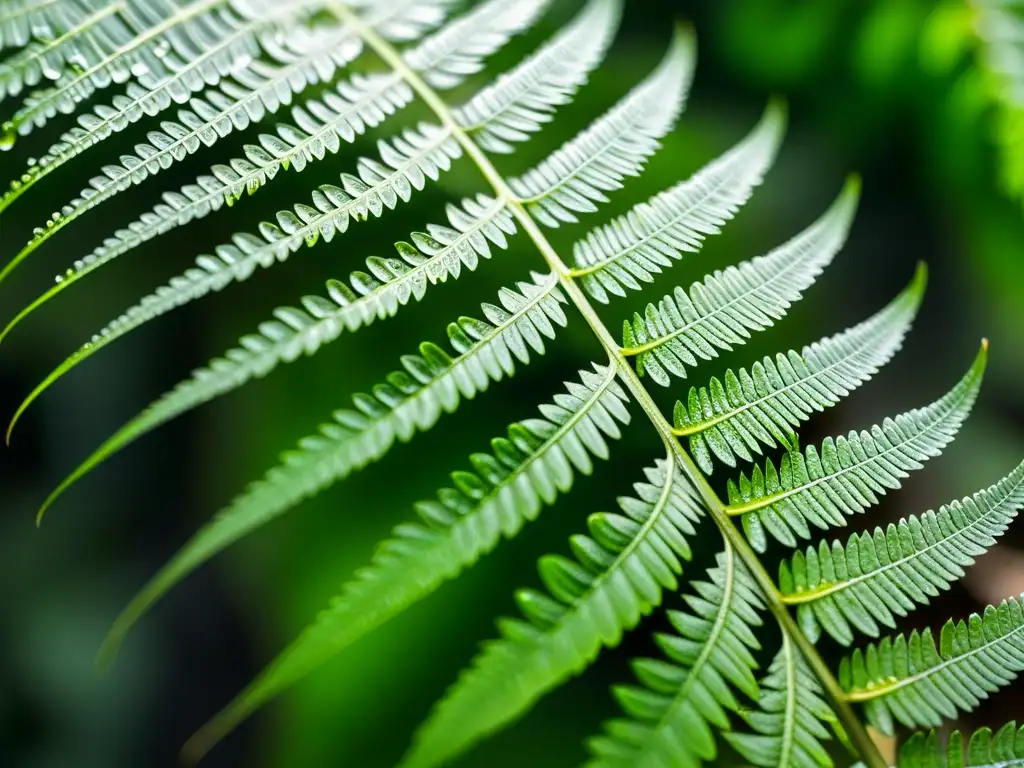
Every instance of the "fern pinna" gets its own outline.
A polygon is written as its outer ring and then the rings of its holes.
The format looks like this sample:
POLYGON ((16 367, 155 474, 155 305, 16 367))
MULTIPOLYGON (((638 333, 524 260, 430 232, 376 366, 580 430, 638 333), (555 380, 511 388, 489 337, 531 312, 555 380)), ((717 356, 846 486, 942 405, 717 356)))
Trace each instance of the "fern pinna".
MULTIPOLYGON (((374 461, 536 359, 572 318, 587 325, 605 352, 545 404, 475 454, 403 523, 290 647, 186 746, 197 757, 255 709, 512 537, 605 460, 638 409, 660 439, 665 455, 637 474, 633 494, 618 500, 618 511, 592 514, 566 554, 540 558, 541 587, 515 592, 522 616, 507 618, 434 709, 402 761, 409 768, 444 764, 518 718, 660 608, 667 592, 683 593, 683 609, 666 611, 671 631, 656 636, 660 656, 635 661, 636 682, 614 689, 624 713, 588 741, 592 766, 698 766, 729 749, 756 766, 831 766, 844 747, 870 768, 886 765, 867 729, 936 728, 1014 679, 1024 665, 1024 612, 1015 598, 945 628, 879 637, 956 580, 1004 532, 1024 502, 1024 465, 970 498, 832 543, 820 538, 869 508, 952 441, 976 401, 987 358, 985 341, 962 379, 929 402, 869 428, 801 447, 795 430, 875 375, 899 351, 925 294, 924 266, 889 304, 849 329, 685 388, 699 368, 784 317, 840 252, 854 216, 860 183, 852 177, 831 206, 803 232, 771 251, 677 288, 625 318, 619 340, 596 308, 661 279, 734 216, 771 167, 785 127, 784 107, 773 101, 745 139, 690 177, 604 224, 584 224, 650 160, 684 108, 695 63, 694 34, 679 26, 660 65, 603 116, 527 172, 509 179, 491 160, 539 134, 603 61, 621 19, 622 0, 589 0, 553 38, 455 107, 444 93, 485 71, 486 59, 545 15, 548 0, 485 0, 462 10, 451 0, 11 0, 0 11, 0 47, 14 49, 0 66, 0 99, 22 98, 6 130, 4 147, 66 114, 78 121, 14 182, 0 202, 5 211, 64 164, 88 162, 94 147, 146 120, 160 125, 46 222, 0 274, 4 278, 64 228, 151 177, 236 131, 252 141, 87 253, 6 327, 4 334, 58 294, 147 242, 254 194, 285 171, 305 171, 373 128, 388 132, 350 171, 311 188, 305 200, 237 234, 115 318, 62 364, 26 399, 15 418, 69 370, 144 323, 317 245, 332 243, 361 221, 386 215, 465 158, 478 171, 480 189, 382 257, 287 306, 133 419, 83 462, 43 507, 109 456, 169 420, 432 295, 432 286, 477 269, 518 238, 539 252, 534 272, 447 327, 447 344, 424 343, 369 392, 359 393, 220 512, 151 580, 118 618, 99 657, 105 667, 135 622, 177 582, 236 540, 374 461), (718 555, 707 574, 689 576, 693 539, 702 525, 718 530, 718 555), (847 647, 868 636, 834 672, 814 647, 823 633, 847 647), (793 550, 774 581, 759 556, 774 541, 793 550), (647 381, 680 392, 671 418, 654 403, 647 381), (384 128, 416 100, 433 116, 419 124, 384 128), (577 234, 571 254, 556 251, 545 231, 565 225, 577 234), (722 499, 707 481, 716 469, 735 473, 722 499)), ((904 766, 1007 765, 1023 761, 1022 738, 1013 724, 969 739, 923 732, 906 739, 899 761, 904 766)))

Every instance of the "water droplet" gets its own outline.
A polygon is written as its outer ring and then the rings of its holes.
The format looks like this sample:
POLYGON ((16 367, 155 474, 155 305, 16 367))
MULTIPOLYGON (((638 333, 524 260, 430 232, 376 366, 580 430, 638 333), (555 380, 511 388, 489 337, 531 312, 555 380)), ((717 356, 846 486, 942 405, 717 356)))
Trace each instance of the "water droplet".
POLYGON ((13 123, 8 121, 3 124, 0 135, 0 151, 8 151, 12 149, 17 139, 17 134, 13 123))
POLYGON ((56 276, 55 277, 55 283, 59 284, 63 282, 64 279, 62 275, 58 275, 56 276))

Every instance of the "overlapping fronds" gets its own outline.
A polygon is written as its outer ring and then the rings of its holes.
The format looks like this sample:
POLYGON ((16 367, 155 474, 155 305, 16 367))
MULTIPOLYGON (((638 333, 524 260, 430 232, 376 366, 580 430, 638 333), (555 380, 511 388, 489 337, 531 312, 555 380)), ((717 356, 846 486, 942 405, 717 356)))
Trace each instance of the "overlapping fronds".
POLYGON ((395 528, 394 537, 378 547, 371 565, 359 572, 327 610, 244 693, 193 739, 192 748, 200 753, 262 703, 323 663, 326 659, 426 595, 494 548, 501 536, 510 537, 571 488, 576 473, 591 474, 594 457, 605 459, 609 454, 608 439, 619 439, 620 425, 629 424, 626 395, 616 381, 614 368, 594 365, 594 371, 581 371, 581 383, 567 382, 567 392, 555 396, 554 403, 540 407, 542 418, 528 419, 510 427, 507 437, 492 441, 492 453, 472 455, 473 470, 452 474, 453 487, 438 492, 437 500, 417 505, 420 521, 395 528))
POLYGON ((749 478, 743 473, 738 483, 729 480, 729 515, 741 515, 743 527, 752 546, 759 551, 766 550, 769 534, 787 546, 796 546, 798 538, 806 539, 811 537, 810 525, 825 530, 833 526, 846 526, 848 516, 862 512, 877 502, 878 497, 900 486, 901 479, 941 452, 952 440, 971 410, 979 391, 987 359, 987 345, 985 341, 969 371, 947 395, 930 405, 904 413, 862 432, 851 431, 847 436, 826 440, 819 450, 810 445, 804 453, 790 452, 783 457, 778 468, 769 460, 764 471, 756 466, 749 478))
POLYGON ((988 728, 979 729, 972 735, 964 750, 964 735, 959 731, 952 731, 944 746, 935 731, 914 734, 901 748, 898 762, 899 768, 1011 768, 1024 765, 1024 725, 1019 730, 1012 720, 994 733, 988 728))
POLYGON ((785 113, 781 103, 771 103, 759 124, 747 138, 729 152, 709 164, 689 179, 636 206, 629 213, 595 229, 576 243, 573 250, 574 275, 594 299, 607 304, 610 295, 626 296, 626 289, 638 290, 687 252, 697 253, 707 235, 716 234, 748 199, 771 165, 784 132, 785 113))
POLYGON ((794 444, 793 430, 815 413, 833 405, 867 380, 899 350, 923 297, 926 273, 922 265, 909 286, 886 307, 869 319, 848 330, 805 347, 799 354, 793 351, 764 358, 749 369, 727 370, 723 381, 713 377, 707 387, 691 387, 686 406, 678 400, 675 407, 675 433, 687 437, 691 455, 705 473, 711 474, 715 458, 734 468, 737 459, 749 461, 762 452, 762 444, 775 447, 777 441, 791 450, 794 444))
POLYGON ((822 541, 817 548, 811 547, 781 565, 779 583, 788 603, 798 605, 798 614, 803 631, 815 641, 823 630, 846 646, 854 640, 854 629, 877 638, 880 625, 895 629, 895 620, 949 588, 1006 530, 1024 503, 1024 463, 1003 480, 971 496, 917 516, 911 516, 885 528, 851 535, 847 543, 822 541))
POLYGON ((689 29, 678 28, 669 51, 657 69, 607 113, 533 169, 522 176, 510 180, 508 185, 539 223, 556 228, 560 222, 577 222, 577 213, 589 213, 598 210, 596 204, 607 200, 607 193, 621 188, 624 177, 639 175, 646 161, 660 145, 659 141, 673 126, 687 97, 695 60, 695 41, 689 29))
POLYGON ((672 459, 646 470, 646 482, 635 484, 636 498, 619 498, 622 514, 598 513, 588 519, 589 536, 577 535, 570 540, 575 560, 559 556, 541 558, 538 570, 548 592, 526 589, 515 593, 525 619, 500 619, 501 639, 489 642, 447 694, 421 733, 411 765, 434 764, 424 756, 458 752, 524 714, 539 698, 591 663, 603 647, 617 646, 624 632, 633 628, 661 602, 663 590, 677 590, 683 562, 692 557, 688 540, 703 509, 699 498, 672 459))
MULTIPOLYGON (((454 358, 436 344, 426 342, 420 346, 420 354, 402 357, 403 370, 393 373, 371 393, 353 396, 354 410, 337 410, 333 422, 320 427, 320 434, 302 441, 298 450, 285 455, 283 465, 271 471, 233 504, 232 523, 237 526, 236 518, 259 522, 286 509, 384 455, 396 441, 408 441, 417 432, 431 428, 443 413, 453 412, 462 401, 486 390, 491 382, 512 375, 517 361, 526 365, 533 353, 544 354, 544 339, 554 339, 556 326, 565 326, 567 319, 560 305, 564 300, 553 277, 543 276, 534 283, 520 283, 520 292, 504 289, 499 295, 500 307, 486 303, 481 309, 490 322, 464 317, 447 327, 449 342, 457 354, 454 358)), ((206 376, 188 380, 123 427, 74 471, 44 504, 40 516, 64 490, 118 450, 155 427, 216 394, 206 376)))
POLYGON ((514 151, 512 144, 525 141, 552 119, 555 108, 570 102, 574 93, 586 80, 590 71, 601 61, 618 25, 621 14, 622 0, 590 0, 585 8, 553 39, 528 59, 471 98, 464 106, 454 111, 455 119, 472 134, 480 147, 496 153, 510 153, 514 151))
POLYGON ((696 593, 685 598, 692 613, 668 610, 667 615, 677 633, 655 636, 667 659, 640 659, 633 663, 640 686, 620 686, 613 690, 627 718, 606 723, 605 734, 588 741, 594 758, 587 764, 591 768, 659 768, 663 766, 698 767, 718 754, 714 731, 729 729, 729 713, 741 708, 736 692, 756 701, 759 689, 755 675, 757 664, 753 654, 760 646, 753 631, 763 623, 759 611, 764 607, 760 591, 732 548, 727 546, 708 575, 710 580, 690 582, 696 593))
MULTIPOLYGON (((117 14, 108 15, 92 27, 87 43, 77 48, 73 67, 64 70, 51 87, 28 94, 6 128, 23 136, 42 126, 59 114, 71 114, 98 90, 148 75, 159 79, 173 72, 167 55, 173 49, 177 54, 171 61, 193 58, 202 55, 207 46, 230 34, 238 16, 226 10, 227 0, 124 0, 117 14)), ((220 70, 221 77, 229 72, 220 70)))
POLYGON ((822 742, 830 738, 829 726, 836 718, 824 698, 820 683, 788 636, 784 632, 782 647, 773 660, 766 677, 761 682, 756 709, 741 709, 740 716, 754 733, 734 732, 725 734, 726 739, 750 764, 764 768, 829 768, 834 763, 822 742))
POLYGON ((343 234, 352 222, 366 221, 370 216, 379 217, 399 204, 450 168, 452 159, 459 157, 461 150, 449 131, 424 123, 417 130, 407 129, 401 137, 378 143, 381 161, 362 158, 357 165, 358 176, 343 173, 340 186, 322 184, 312 195, 312 206, 299 203, 293 209, 279 212, 274 223, 264 222, 259 225, 259 235, 244 233, 233 235, 231 243, 218 246, 214 254, 197 257, 196 265, 147 296, 107 326, 57 368, 22 405, 14 421, 34 399, 70 370, 112 342, 151 320, 214 291, 219 291, 234 282, 247 279, 257 268, 270 268, 304 247, 312 247, 320 241, 329 242, 338 234, 343 234))
POLYGON ((73 27, 82 7, 69 8, 68 0, 8 0, 0 11, 0 50, 24 46, 35 38, 51 40, 69 31, 73 27))
POLYGON ((817 222, 791 240, 767 254, 714 273, 691 286, 689 292, 679 288, 656 304, 649 304, 643 317, 636 313, 632 323, 624 323, 624 354, 637 357, 637 370, 663 385, 670 383, 670 374, 685 378, 686 366, 695 367, 699 361, 716 358, 720 349, 729 350, 744 343, 753 331, 762 330, 784 316, 789 307, 816 279, 844 244, 859 196, 859 179, 850 179, 836 202, 817 222))
POLYGON ((908 727, 939 727, 944 720, 972 710, 993 692, 1013 681, 1024 667, 1024 612, 1018 599, 1012 597, 996 606, 987 606, 982 617, 975 613, 966 621, 948 622, 944 625, 937 642, 930 629, 885 638, 843 659, 838 679, 852 701, 863 702, 869 721, 885 734, 893 734, 895 721, 908 727))

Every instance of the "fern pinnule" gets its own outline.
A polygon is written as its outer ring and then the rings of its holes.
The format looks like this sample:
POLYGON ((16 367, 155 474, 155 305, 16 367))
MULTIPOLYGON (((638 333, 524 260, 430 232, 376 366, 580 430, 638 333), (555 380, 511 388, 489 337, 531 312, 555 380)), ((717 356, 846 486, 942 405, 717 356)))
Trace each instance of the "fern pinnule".
POLYGON ((755 582, 728 543, 705 581, 694 581, 690 585, 697 593, 685 596, 690 612, 666 611, 675 633, 655 636, 666 659, 639 659, 633 664, 640 686, 620 686, 612 689, 628 719, 613 720, 605 724, 605 734, 587 741, 593 756, 587 768, 658 768, 666 765, 699 766, 717 755, 714 731, 729 729, 728 712, 741 709, 736 692, 755 700, 758 694, 755 652, 761 647, 753 630, 761 625, 764 604, 755 582))
POLYGON ((822 742, 829 739, 835 716, 825 699, 820 683, 790 638, 783 632, 782 647, 773 659, 767 675, 760 681, 757 707, 740 709, 740 717, 754 733, 738 731, 724 733, 724 738, 745 759, 758 768, 828 768, 833 765, 832 758, 822 742))
POLYGON ((78 55, 79 48, 83 43, 87 45, 95 27, 104 23, 107 18, 120 13, 124 2, 117 0, 109 2, 62 3, 52 6, 55 18, 51 36, 40 38, 37 30, 33 41, 17 53, 0 62, 0 102, 10 96, 17 96, 23 89, 35 86, 45 79, 56 79, 67 66, 70 58, 78 55))
POLYGON ((631 630, 661 602, 663 590, 676 591, 683 562, 692 558, 688 540, 704 511, 700 499, 671 457, 646 470, 646 482, 635 484, 636 497, 619 498, 620 514, 599 513, 588 517, 589 536, 577 535, 570 540, 575 560, 551 555, 542 558, 537 566, 547 591, 521 590, 515 596, 525 618, 498 620, 502 639, 489 641, 444 697, 422 734, 424 742, 453 738, 459 743, 470 744, 522 717, 540 698, 573 675, 581 673, 605 647, 616 647, 625 632, 631 630))
POLYGON ((772 102, 751 134, 729 152, 704 167, 691 178, 634 207, 629 213, 591 231, 574 245, 572 276, 579 281, 590 296, 601 303, 609 302, 609 295, 626 296, 626 289, 638 290, 687 252, 698 253, 706 236, 719 233, 721 228, 746 202, 773 162, 785 125, 785 111, 780 102, 772 102))
POLYGON ((901 746, 898 763, 900 768, 1011 768, 1024 765, 1024 725, 1019 730, 1015 721, 1010 721, 993 733, 990 728, 981 728, 972 735, 967 743, 965 755, 964 734, 960 731, 952 731, 944 746, 935 731, 914 734, 901 746))
POLYGON ((501 536, 512 537, 525 523, 536 518, 542 508, 570 490, 576 473, 591 474, 594 457, 605 459, 610 455, 607 440, 620 438, 620 425, 629 424, 628 398, 617 383, 614 367, 593 366, 594 371, 580 371, 581 383, 566 383, 568 392, 554 396, 555 403, 540 407, 543 418, 526 420, 510 427, 508 438, 492 441, 493 454, 473 455, 474 472, 456 472, 452 477, 455 488, 440 491, 437 502, 425 502, 417 508, 423 522, 401 526, 378 550, 371 565, 357 573, 335 601, 247 690, 190 740, 185 752, 197 757, 262 704, 330 658, 335 653, 423 597, 494 548, 501 536))
POLYGON ((910 285, 887 306, 870 318, 844 332, 815 342, 801 351, 764 358, 749 369, 727 370, 723 381, 713 377, 708 387, 690 388, 687 404, 677 401, 675 408, 675 434, 687 437, 691 456, 706 474, 712 474, 715 458, 734 468, 738 459, 751 462, 754 454, 761 454, 763 444, 774 448, 777 442, 790 449, 794 447, 793 431, 813 414, 834 405, 870 378, 900 349, 924 295, 926 271, 922 263, 910 285))
POLYGON ((621 188, 623 179, 639 175, 647 160, 660 146, 659 140, 673 127, 686 101, 695 63, 695 42, 691 29, 678 27, 669 51, 651 75, 590 126, 528 172, 507 182, 511 191, 538 222, 550 227, 577 222, 577 213, 590 213, 597 210, 597 204, 607 201, 607 193, 621 188))
POLYGON ((781 564, 779 584, 787 604, 796 605, 802 630, 814 641, 823 631, 847 646, 854 640, 854 629, 877 638, 880 625, 895 629, 895 617, 902 617, 947 589, 1005 532, 1024 503, 1024 464, 1020 465, 1002 481, 971 496, 917 516, 910 516, 883 529, 851 535, 847 543, 822 541, 817 548, 809 547, 781 564))
POLYGON ((841 663, 839 678, 851 701, 863 703, 869 721, 884 734, 893 734, 895 721, 907 727, 939 727, 944 720, 972 710, 992 693, 1013 681, 1024 668, 1024 609, 1018 598, 1009 598, 998 605, 986 607, 982 615, 972 614, 967 621, 946 622, 937 642, 930 629, 890 637, 856 650, 841 663))
POLYGON ((656 305, 649 303, 643 316, 635 313, 632 323, 624 321, 622 354, 637 358, 637 372, 665 386, 671 381, 670 373, 685 379, 688 366, 693 367, 701 360, 711 360, 718 356, 718 350, 730 350, 745 343, 753 331, 763 330, 785 315, 788 309, 828 266, 845 242, 859 196, 860 180, 853 176, 827 212, 803 232, 767 254, 714 273, 691 285, 688 292, 679 286, 656 305))
POLYGON ((514 151, 514 143, 523 142, 549 122, 558 106, 569 103, 578 88, 585 83, 590 72, 603 58, 621 18, 622 0, 588 0, 587 4, 563 30, 534 54, 476 94, 464 105, 452 112, 458 123, 471 134, 480 147, 491 152, 508 154, 514 151))
POLYGON ((987 360, 988 343, 984 341, 971 368, 950 392, 930 405, 904 413, 862 432, 852 431, 845 437, 824 440, 820 450, 811 445, 802 453, 793 450, 783 457, 777 469, 770 459, 764 471, 756 466, 749 478, 742 473, 738 482, 729 481, 727 514, 742 517, 743 528, 755 551, 765 551, 769 534, 787 546, 796 546, 797 538, 808 539, 811 535, 809 524, 826 531, 831 526, 846 526, 848 516, 865 511, 889 490, 897 489, 910 471, 920 469, 925 461, 938 455, 950 443, 969 414, 978 395, 987 360))

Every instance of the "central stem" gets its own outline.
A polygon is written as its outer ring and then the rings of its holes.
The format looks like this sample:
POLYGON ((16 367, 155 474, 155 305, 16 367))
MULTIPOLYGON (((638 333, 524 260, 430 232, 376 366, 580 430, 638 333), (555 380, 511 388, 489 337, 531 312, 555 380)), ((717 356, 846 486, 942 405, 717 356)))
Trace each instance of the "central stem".
POLYGON ((867 768, 888 768, 882 757, 829 668, 794 621, 773 581, 748 543, 730 519, 726 507, 681 445, 677 436, 613 337, 574 278, 575 273, 567 267, 520 199, 514 194, 488 157, 456 120, 450 108, 391 45, 340 2, 329 2, 326 7, 354 30, 379 57, 404 79, 449 131, 529 236, 557 278, 560 286, 586 321, 602 345, 619 378, 647 415, 687 476, 700 493, 713 520, 760 587, 769 609, 785 633, 799 649, 820 681, 832 707, 867 768))

